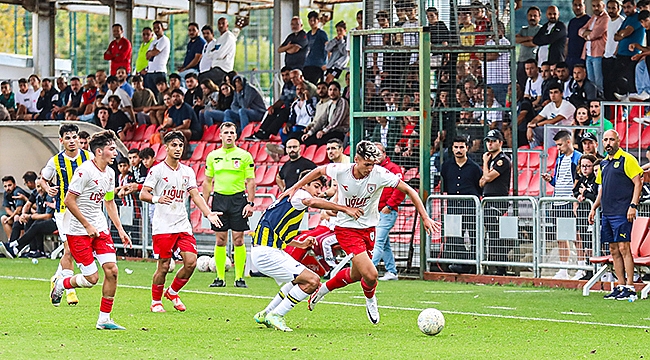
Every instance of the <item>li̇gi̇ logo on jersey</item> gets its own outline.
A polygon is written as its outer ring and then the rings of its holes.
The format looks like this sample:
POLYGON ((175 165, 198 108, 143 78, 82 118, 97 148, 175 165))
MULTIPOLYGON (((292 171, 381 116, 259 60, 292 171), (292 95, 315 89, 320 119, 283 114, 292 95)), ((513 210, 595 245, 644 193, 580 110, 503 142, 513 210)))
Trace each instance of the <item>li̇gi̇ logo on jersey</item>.
POLYGON ((233 160, 233 166, 235 169, 239 169, 240 167, 240 160, 233 160))

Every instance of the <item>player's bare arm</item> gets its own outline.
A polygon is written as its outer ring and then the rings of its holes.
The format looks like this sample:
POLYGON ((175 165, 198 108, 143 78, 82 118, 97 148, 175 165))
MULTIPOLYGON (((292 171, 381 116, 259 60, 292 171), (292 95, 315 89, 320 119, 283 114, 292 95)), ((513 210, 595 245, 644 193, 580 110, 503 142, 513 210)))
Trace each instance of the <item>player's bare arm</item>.
POLYGON ((121 223, 117 207, 112 197, 114 193, 110 193, 106 195, 110 198, 104 200, 104 204, 109 217, 114 224, 117 230, 118 230, 118 234, 124 246, 128 248, 132 248, 132 244, 130 239, 123 227, 121 223))
POLYGON ((57 195, 59 190, 59 186, 50 186, 50 182, 47 180, 43 178, 42 177, 39 181, 41 186, 45 191, 47 194, 53 197, 57 195))
POLYGON ((310 236, 301 241, 293 240, 288 243, 287 246, 292 246, 297 248, 306 249, 314 245, 316 241, 315 237, 311 236, 310 236))
POLYGON ((424 205, 418 194, 414 189, 404 182, 400 180, 396 188, 410 197, 418 212, 422 220, 422 222, 428 234, 432 236, 434 232, 439 232, 441 228, 441 223, 433 220, 429 217, 427 213, 424 205))
POLYGON ((168 205, 172 203, 172 198, 167 195, 160 196, 156 196, 152 195, 151 191, 153 190, 152 188, 147 186, 143 186, 139 196, 140 200, 151 203, 156 204, 168 205))
POLYGON ((597 197, 592 206, 591 210, 589 214, 588 219, 589 224, 594 224, 595 217, 596 213, 596 210, 600 207, 601 203, 602 187, 599 187, 599 189, 597 197))
POLYGON ((81 224, 86 230, 89 236, 94 238, 98 236, 99 234, 95 227, 87 221, 87 220, 78 208, 77 201, 78 196, 72 192, 68 192, 65 197, 64 204, 68 210, 81 224))
POLYGON ((250 178, 245 180, 246 184, 246 191, 248 198, 248 204, 244 208, 242 212, 242 216, 245 218, 249 218, 253 213, 253 207, 249 204, 253 202, 254 202, 255 197, 256 185, 255 180, 254 178, 250 178))
POLYGON ((316 179, 321 176, 326 176, 326 166, 319 166, 311 171, 310 173, 305 176, 290 188, 286 190, 278 196, 278 200, 288 196, 291 197, 297 190, 310 183, 316 179))
POLYGON ((206 176, 206 177, 203 183, 203 188, 202 193, 203 197, 206 201, 207 202, 212 192, 213 188, 213 184, 212 182, 213 178, 211 177, 206 176))
POLYGON ((323 210, 340 211, 345 213, 356 220, 364 214, 363 209, 359 208, 354 208, 341 205, 337 204, 333 202, 322 199, 316 198, 308 198, 302 200, 302 203, 308 207, 321 209, 323 210))
POLYGON ((212 212, 208 206, 204 198, 201 196, 196 188, 194 188, 189 191, 190 197, 191 195, 192 200, 206 218, 214 225, 219 228, 223 225, 219 217, 219 216, 223 214, 222 212, 212 212))

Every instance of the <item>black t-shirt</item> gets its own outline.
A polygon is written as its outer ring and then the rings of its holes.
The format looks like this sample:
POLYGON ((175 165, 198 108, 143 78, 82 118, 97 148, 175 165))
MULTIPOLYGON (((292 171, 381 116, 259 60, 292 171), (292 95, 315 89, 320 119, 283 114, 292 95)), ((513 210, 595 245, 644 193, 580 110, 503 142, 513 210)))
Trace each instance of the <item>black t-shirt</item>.
POLYGON ((188 119, 191 121, 190 126, 190 131, 197 133, 202 133, 202 128, 194 111, 192 107, 186 103, 183 103, 180 108, 173 106, 168 110, 168 114, 172 119, 175 127, 182 125, 184 121, 188 119))
POLYGON ((437 21, 436 23, 430 26, 430 41, 432 45, 440 45, 444 42, 451 43, 451 39, 450 33, 445 23, 441 21, 437 21))
POLYGON ((301 30, 297 33, 290 33, 282 44, 282 46, 289 44, 298 44, 301 48, 299 51, 293 54, 286 53, 285 58, 285 65, 291 69, 302 69, 309 49, 308 48, 309 43, 308 41, 306 32, 303 30, 301 30))
POLYGON ((59 99, 59 93, 55 88, 51 88, 49 91, 43 94, 38 98, 37 103, 37 108, 41 110, 37 119, 47 119, 47 115, 51 113, 53 109, 54 104, 58 103, 59 99))
POLYGON ((140 166, 136 167, 131 167, 131 172, 133 175, 133 182, 137 183, 138 184, 143 184, 148 174, 148 168, 141 163, 140 166))
POLYGON ((480 198, 482 190, 479 185, 479 181, 482 175, 482 170, 480 166, 471 159, 468 158, 465 164, 461 167, 458 166, 455 159, 451 159, 442 163, 441 175, 443 182, 443 191, 450 195, 474 195, 480 198))
POLYGON ((117 111, 110 114, 106 129, 112 129, 116 134, 123 130, 127 124, 131 122, 127 115, 121 110, 117 110, 117 111))
POLYGON ((305 170, 310 170, 316 168, 316 165, 311 161, 303 157, 301 157, 294 161, 289 161, 282 166, 279 173, 280 178, 285 181, 286 188, 289 188, 298 182, 300 173, 305 170))
POLYGON ((201 94, 197 93, 201 91, 200 87, 196 87, 196 88, 190 90, 190 89, 187 90, 184 96, 184 102, 193 107, 194 105, 194 98, 198 95, 203 95, 201 94))
POLYGON ((500 175, 491 182, 485 184, 483 191, 484 196, 507 196, 509 192, 511 171, 511 160, 502 152, 492 158, 488 163, 488 169, 498 171, 500 175))

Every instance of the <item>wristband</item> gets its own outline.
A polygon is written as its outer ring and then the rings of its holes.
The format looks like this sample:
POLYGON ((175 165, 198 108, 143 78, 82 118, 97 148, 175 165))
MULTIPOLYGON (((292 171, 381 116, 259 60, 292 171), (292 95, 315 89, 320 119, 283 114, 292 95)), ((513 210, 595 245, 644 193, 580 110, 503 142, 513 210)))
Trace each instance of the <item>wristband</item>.
POLYGON ((253 206, 254 208, 255 204, 254 202, 248 202, 248 206, 249 204, 252 208, 253 206))
POLYGON ((157 204, 160 198, 160 196, 152 196, 152 203, 156 204, 156 202, 157 204))

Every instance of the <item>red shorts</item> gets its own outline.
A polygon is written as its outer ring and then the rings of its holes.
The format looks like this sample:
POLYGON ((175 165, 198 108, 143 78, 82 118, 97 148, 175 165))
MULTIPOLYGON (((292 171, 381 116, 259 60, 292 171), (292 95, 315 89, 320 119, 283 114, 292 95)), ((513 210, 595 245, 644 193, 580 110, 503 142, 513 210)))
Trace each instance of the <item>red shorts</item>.
MULTIPOLYGON (((93 264, 96 256, 99 260, 104 255, 108 254, 115 255, 115 249, 114 244, 109 232, 101 232, 98 237, 92 238, 87 235, 67 235, 67 239, 71 254, 75 261, 79 264, 86 266, 93 264)), ((101 259, 99 263, 103 263, 101 259)))
POLYGON ((162 234, 152 235, 154 259, 167 259, 172 258, 173 253, 178 249, 182 252, 191 252, 197 255, 196 240, 192 234, 185 232, 184 233, 162 234))
POLYGON ((370 258, 372 258, 372 252, 374 248, 375 238, 375 229, 374 227, 362 229, 347 228, 336 226, 334 230, 337 240, 342 249, 348 254, 352 253, 356 255, 367 252, 370 258))

